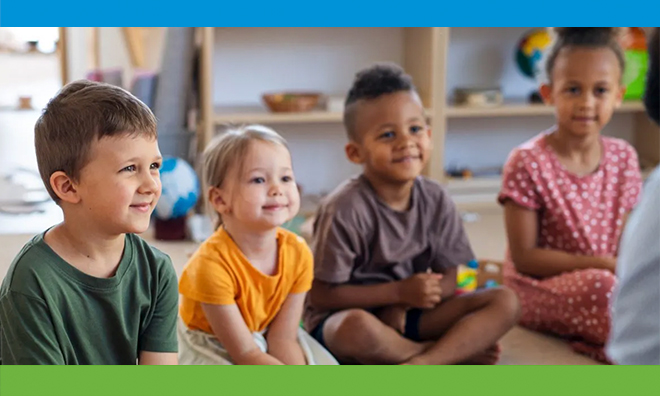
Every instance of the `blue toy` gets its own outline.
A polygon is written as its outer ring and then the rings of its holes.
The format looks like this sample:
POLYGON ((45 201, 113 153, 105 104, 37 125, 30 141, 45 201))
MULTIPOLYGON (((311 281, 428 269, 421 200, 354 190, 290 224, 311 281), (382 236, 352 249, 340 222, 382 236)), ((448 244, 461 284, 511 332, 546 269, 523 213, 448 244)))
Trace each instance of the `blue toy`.
POLYGON ((172 157, 166 157, 163 161, 160 172, 162 187, 162 193, 159 201, 155 209, 155 213, 156 217, 162 220, 169 220, 179 218, 185 216, 195 205, 199 197, 200 189, 198 177, 193 168, 183 159, 172 157))

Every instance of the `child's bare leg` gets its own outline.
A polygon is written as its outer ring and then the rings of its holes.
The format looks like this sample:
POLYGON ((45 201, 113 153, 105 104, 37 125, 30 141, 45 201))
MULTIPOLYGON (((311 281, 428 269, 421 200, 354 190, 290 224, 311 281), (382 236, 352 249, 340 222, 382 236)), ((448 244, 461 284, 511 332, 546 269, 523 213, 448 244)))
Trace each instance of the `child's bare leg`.
POLYGON ((342 362, 357 362, 363 364, 399 364, 421 353, 428 348, 427 344, 417 343, 405 338, 392 328, 386 325, 375 316, 368 312, 360 309, 352 309, 335 313, 326 320, 323 330, 323 338, 328 349, 342 362))
POLYGON ((435 345, 423 353, 409 360, 408 364, 455 364, 469 361, 484 354, 492 354, 491 349, 502 336, 514 326, 518 319, 520 311, 520 307, 517 297, 512 290, 504 288, 499 288, 481 291, 452 298, 441 304, 432 310, 426 312, 420 317, 419 330, 421 340, 438 339, 435 345))
POLYGON ((460 364, 477 365, 491 365, 496 364, 499 359, 501 353, 501 349, 499 344, 495 344, 483 351, 463 362, 460 364))

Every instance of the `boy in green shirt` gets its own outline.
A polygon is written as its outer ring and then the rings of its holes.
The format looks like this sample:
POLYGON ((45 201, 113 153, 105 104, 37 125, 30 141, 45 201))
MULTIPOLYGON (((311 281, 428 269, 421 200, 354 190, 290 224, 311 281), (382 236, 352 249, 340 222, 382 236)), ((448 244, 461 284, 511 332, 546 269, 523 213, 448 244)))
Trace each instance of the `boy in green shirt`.
POLYGON ((65 221, 32 238, 15 258, 0 288, 0 356, 3 364, 177 364, 176 326, 178 298, 176 275, 168 256, 150 246, 134 234, 147 230, 152 212, 161 194, 159 170, 162 159, 157 142, 156 119, 147 106, 121 88, 88 81, 79 81, 67 85, 49 103, 35 126, 35 145, 39 171, 49 194, 63 211, 65 221))

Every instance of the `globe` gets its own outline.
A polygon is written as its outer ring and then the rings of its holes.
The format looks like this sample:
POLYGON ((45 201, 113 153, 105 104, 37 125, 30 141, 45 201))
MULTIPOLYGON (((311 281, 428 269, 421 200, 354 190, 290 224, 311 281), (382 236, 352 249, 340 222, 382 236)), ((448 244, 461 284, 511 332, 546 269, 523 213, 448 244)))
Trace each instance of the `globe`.
POLYGON ((522 37, 516 48, 516 63, 520 71, 526 76, 532 79, 537 79, 542 73, 542 60, 544 51, 551 45, 552 38, 549 32, 545 29, 539 28, 528 32, 522 37))
POLYGON ((162 187, 162 193, 159 201, 155 209, 155 215, 162 220, 168 220, 183 217, 194 207, 199 197, 199 181, 197 175, 192 167, 183 159, 172 157, 166 157, 163 161, 160 172, 162 187))

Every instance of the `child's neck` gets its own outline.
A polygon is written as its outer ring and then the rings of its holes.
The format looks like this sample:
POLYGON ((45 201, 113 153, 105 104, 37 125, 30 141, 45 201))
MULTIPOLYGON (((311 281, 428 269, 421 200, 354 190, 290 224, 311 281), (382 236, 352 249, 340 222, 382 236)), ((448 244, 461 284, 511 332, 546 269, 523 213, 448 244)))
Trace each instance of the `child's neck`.
POLYGON ((365 172, 364 175, 370 183, 372 187, 380 199, 392 209, 396 211, 405 211, 409 209, 412 190, 414 183, 414 179, 405 182, 395 183, 376 177, 365 172))
POLYGON ((68 222, 65 214, 65 221, 54 227, 46 233, 44 240, 62 259, 82 272, 98 278, 108 278, 114 276, 124 252, 125 234, 115 235, 105 235, 92 229, 68 222))
POLYGON ((585 136, 575 136, 569 132, 558 129, 549 136, 549 142, 557 154, 561 163, 570 171, 580 176, 594 172, 598 167, 601 161, 602 153, 602 148, 600 142, 600 134, 593 134, 585 136))
POLYGON ((251 264, 266 274, 272 274, 277 254, 277 228, 265 230, 253 230, 246 227, 230 218, 225 218, 223 225, 224 229, 231 237, 234 242, 251 264))

